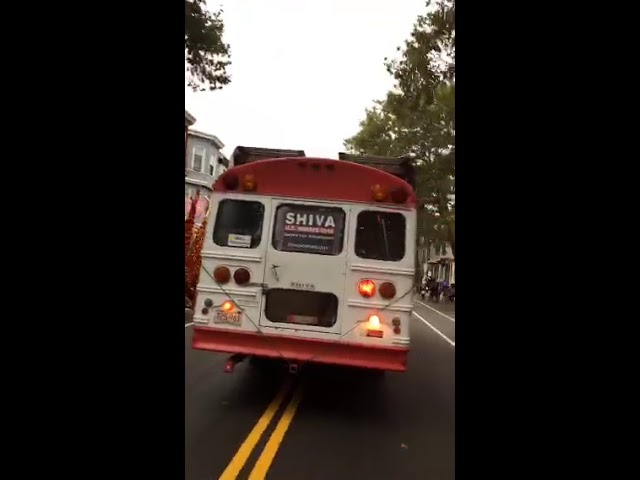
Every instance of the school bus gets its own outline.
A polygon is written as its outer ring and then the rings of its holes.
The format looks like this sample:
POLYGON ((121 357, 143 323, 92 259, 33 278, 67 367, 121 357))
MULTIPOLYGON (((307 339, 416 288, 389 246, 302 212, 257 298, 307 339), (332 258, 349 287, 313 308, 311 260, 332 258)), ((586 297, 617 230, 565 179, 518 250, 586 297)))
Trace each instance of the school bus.
POLYGON ((247 357, 285 359, 293 372, 305 362, 313 362, 400 372, 407 370, 410 347, 410 321, 413 305, 417 209, 412 167, 407 160, 339 154, 339 159, 306 157, 302 151, 259 149, 246 153, 247 146, 243 155, 235 156, 234 165, 214 182, 201 253, 201 264, 194 307, 192 348, 230 354, 224 369, 231 373, 235 364, 247 357))

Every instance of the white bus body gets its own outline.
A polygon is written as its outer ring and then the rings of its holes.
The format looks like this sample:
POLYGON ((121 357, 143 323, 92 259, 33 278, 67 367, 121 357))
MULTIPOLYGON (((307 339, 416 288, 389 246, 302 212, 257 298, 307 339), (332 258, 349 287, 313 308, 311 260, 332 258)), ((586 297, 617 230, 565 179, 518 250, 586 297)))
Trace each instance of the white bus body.
MULTIPOLYGON (((416 209, 410 205, 400 204, 304 198, 287 195, 262 194, 254 185, 248 191, 219 189, 211 196, 211 210, 202 253, 202 264, 194 310, 193 348, 236 354, 235 358, 247 356, 282 358, 294 363, 317 362, 393 371, 406 371, 410 339, 409 327, 412 310, 415 263, 416 209)), ((252 171, 244 176, 260 186, 261 177, 252 171)), ((354 165, 360 171, 373 175, 368 166, 354 165)), ((383 180, 390 181, 391 175, 379 172, 383 180)), ((232 168, 225 174, 234 175, 232 168)))

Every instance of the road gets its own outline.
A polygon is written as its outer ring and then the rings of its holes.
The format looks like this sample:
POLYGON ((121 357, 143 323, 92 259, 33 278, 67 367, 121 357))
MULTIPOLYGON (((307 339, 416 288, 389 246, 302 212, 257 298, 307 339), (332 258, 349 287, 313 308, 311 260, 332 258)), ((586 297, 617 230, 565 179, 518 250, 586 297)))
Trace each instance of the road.
POLYGON ((451 304, 417 303, 411 326, 412 345, 408 371, 404 373, 386 373, 382 378, 355 370, 328 366, 308 366, 293 378, 277 365, 253 365, 246 362, 239 364, 233 374, 225 374, 222 369, 227 356, 191 350, 191 327, 185 322, 185 480, 233 479, 308 480, 392 480, 453 480, 455 476, 454 458, 455 400, 455 307, 451 304))

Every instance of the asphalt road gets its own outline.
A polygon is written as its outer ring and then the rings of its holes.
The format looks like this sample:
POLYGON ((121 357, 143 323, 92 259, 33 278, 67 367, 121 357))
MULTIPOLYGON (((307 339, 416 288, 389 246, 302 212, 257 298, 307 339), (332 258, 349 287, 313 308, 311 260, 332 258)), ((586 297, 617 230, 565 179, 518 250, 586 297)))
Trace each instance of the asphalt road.
POLYGON ((454 458, 455 398, 455 309, 453 305, 424 302, 427 306, 417 303, 411 327, 412 343, 408 371, 404 373, 387 373, 382 376, 370 375, 363 371, 326 366, 308 366, 293 378, 278 364, 253 365, 248 362, 237 364, 234 374, 225 374, 222 369, 227 356, 191 350, 191 326, 185 324, 185 480, 233 479, 308 480, 396 480, 453 480, 455 476, 454 458))

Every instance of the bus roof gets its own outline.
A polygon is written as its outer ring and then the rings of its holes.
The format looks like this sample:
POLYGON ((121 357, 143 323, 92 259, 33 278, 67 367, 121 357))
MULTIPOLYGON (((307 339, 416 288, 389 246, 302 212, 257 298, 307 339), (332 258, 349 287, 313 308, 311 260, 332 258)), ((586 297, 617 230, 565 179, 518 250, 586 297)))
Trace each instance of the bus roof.
POLYGON ((398 177, 381 170, 354 162, 310 157, 294 157, 259 160, 230 168, 217 179, 213 186, 214 192, 240 192, 250 194, 293 197, 309 199, 372 203, 401 206, 415 208, 416 204, 415 192, 410 184, 398 177), (374 190, 378 193, 383 200, 374 201, 374 190))
POLYGON ((238 166, 248 163, 261 160, 268 159, 290 157, 306 157, 304 150, 281 149, 243 146, 237 146, 234 150, 231 157, 232 162, 231 165, 238 166))
POLYGON ((340 151, 338 155, 340 160, 352 162, 370 166, 379 169, 396 176, 404 180, 411 185, 414 190, 416 181, 415 176, 415 169, 412 160, 407 157, 393 157, 366 155, 351 154, 340 151))

